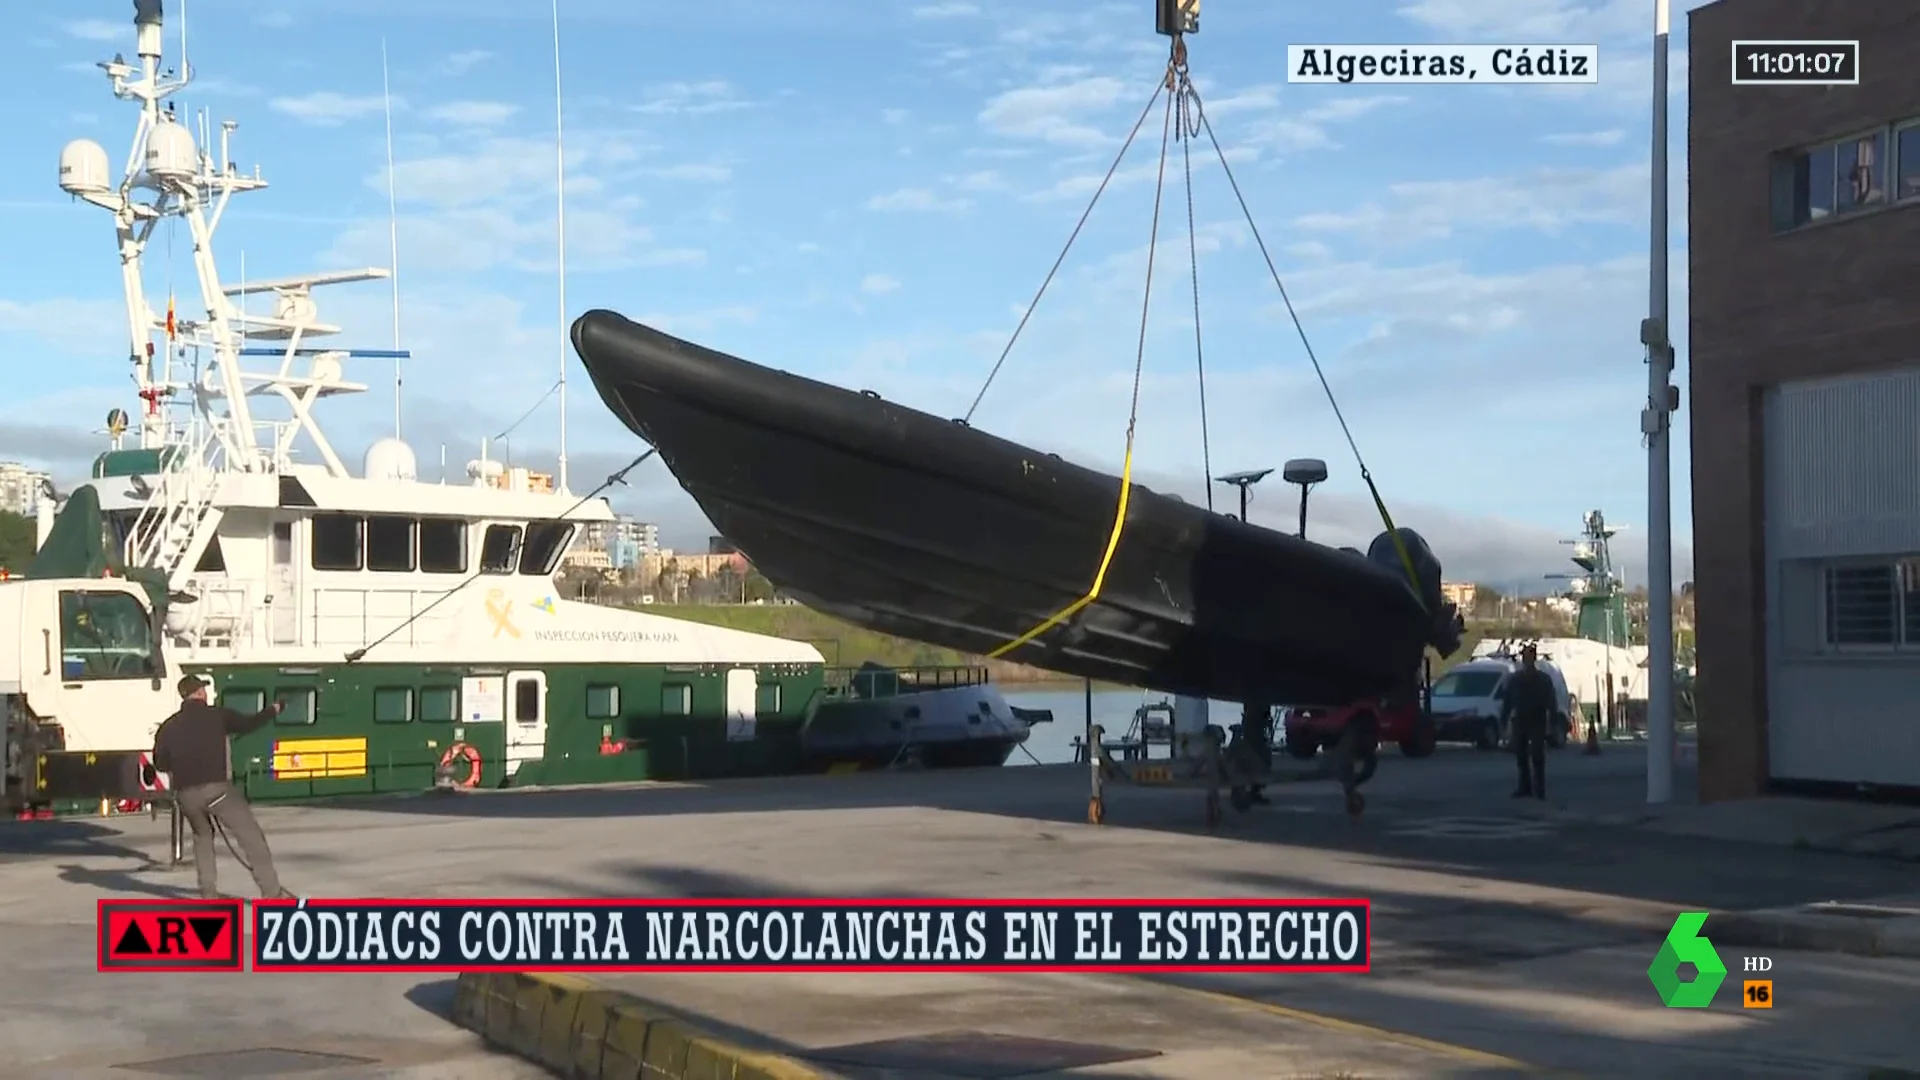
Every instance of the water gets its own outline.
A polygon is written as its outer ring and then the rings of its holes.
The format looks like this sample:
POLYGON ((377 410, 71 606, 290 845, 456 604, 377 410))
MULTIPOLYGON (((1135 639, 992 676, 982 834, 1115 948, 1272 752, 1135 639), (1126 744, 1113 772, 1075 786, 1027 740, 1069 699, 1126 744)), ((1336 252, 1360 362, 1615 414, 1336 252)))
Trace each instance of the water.
MULTIPOLYGON (((1074 739, 1084 737, 1086 712, 1085 689, 1071 686, 1034 690, 1015 690, 1006 683, 999 686, 1008 703, 1021 708, 1051 710, 1053 722, 1034 726, 1024 751, 1016 749, 1006 765, 1061 764, 1074 762, 1074 739)), ((1092 700, 1093 722, 1102 726, 1109 741, 1123 737, 1136 711, 1141 705, 1173 700, 1169 695, 1135 690, 1095 691, 1092 700)), ((1239 722, 1242 707, 1237 703, 1214 701, 1209 706, 1208 723, 1225 728, 1239 722)))

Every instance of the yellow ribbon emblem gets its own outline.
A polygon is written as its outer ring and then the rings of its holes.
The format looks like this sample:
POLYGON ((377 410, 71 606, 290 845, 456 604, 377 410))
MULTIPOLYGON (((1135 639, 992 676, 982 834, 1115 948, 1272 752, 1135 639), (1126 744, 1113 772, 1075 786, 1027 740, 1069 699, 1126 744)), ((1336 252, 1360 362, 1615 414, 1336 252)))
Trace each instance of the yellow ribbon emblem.
POLYGON ((493 624, 493 637, 498 638, 504 633, 511 638, 518 639, 522 635, 511 621, 513 602, 506 599, 503 589, 491 589, 485 600, 485 610, 493 624))

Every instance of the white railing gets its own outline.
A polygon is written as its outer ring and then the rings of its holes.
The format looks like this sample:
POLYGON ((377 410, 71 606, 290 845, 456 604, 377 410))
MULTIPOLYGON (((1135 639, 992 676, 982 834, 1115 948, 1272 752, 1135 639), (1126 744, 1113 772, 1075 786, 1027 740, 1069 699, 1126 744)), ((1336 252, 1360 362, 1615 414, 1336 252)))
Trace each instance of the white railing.
POLYGON ((165 460, 152 485, 152 491, 135 521, 129 541, 129 564, 162 571, 170 583, 174 581, 191 549, 219 487, 224 456, 220 441, 210 432, 193 442, 192 448, 165 460))

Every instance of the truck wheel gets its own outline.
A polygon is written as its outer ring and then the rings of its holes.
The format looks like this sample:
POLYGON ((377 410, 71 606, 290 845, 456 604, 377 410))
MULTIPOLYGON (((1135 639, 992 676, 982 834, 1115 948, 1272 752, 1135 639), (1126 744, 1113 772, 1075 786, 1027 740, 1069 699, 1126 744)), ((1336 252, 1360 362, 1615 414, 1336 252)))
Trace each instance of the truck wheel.
POLYGON ((1308 760, 1314 757, 1319 751, 1318 743, 1310 737, 1290 732, 1285 737, 1285 748, 1293 757, 1302 760, 1308 760))

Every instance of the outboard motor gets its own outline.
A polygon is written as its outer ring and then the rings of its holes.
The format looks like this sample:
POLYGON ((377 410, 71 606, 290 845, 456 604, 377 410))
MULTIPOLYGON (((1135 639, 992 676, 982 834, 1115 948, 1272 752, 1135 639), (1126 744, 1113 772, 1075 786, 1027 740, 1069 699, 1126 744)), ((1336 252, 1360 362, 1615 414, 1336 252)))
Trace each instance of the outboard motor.
POLYGON ((1458 650, 1465 633, 1464 619, 1455 605, 1446 601, 1442 591, 1442 571, 1440 563, 1423 537, 1412 529, 1401 527, 1393 533, 1382 532, 1368 545, 1367 558, 1403 577, 1408 572, 1399 548, 1403 545, 1417 584, 1417 593, 1432 618, 1428 643, 1444 656, 1458 650), (1395 533, 1401 542, 1396 546, 1395 533))

